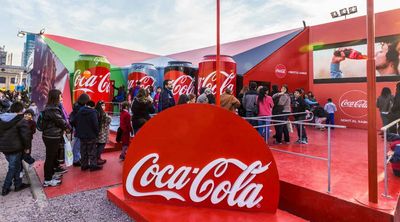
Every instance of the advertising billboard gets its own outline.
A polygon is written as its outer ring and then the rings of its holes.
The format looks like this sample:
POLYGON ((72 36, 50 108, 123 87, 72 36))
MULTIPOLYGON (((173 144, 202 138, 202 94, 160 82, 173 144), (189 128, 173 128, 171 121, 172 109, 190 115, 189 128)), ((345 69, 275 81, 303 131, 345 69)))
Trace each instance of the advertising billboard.
MULTIPOLYGON (((365 81, 366 76, 367 50, 366 40, 359 40, 350 42, 325 45, 318 45, 314 47, 313 56, 313 61, 314 79, 317 84, 319 80, 332 80, 332 82, 340 82, 354 80, 365 81)), ((376 39, 375 52, 376 74, 378 81, 396 81, 400 80, 399 54, 397 48, 399 44, 400 35, 395 35, 378 38, 376 39)))

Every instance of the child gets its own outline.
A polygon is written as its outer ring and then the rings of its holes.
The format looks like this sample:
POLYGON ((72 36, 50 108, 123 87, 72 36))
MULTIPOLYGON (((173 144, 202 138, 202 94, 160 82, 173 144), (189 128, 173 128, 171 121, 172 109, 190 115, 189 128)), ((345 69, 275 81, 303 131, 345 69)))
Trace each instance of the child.
MULTIPOLYGON (((30 138, 29 136, 29 141, 31 141, 33 140, 33 136, 36 132, 36 123, 34 120, 35 115, 33 110, 31 109, 29 109, 24 112, 24 119, 28 121, 31 133, 30 138)), ((24 152, 22 158, 25 162, 29 164, 30 168, 32 166, 35 161, 35 159, 31 157, 31 145, 30 143, 29 149, 24 152)))
MULTIPOLYGON (((329 116, 328 114, 328 117, 326 121, 326 124, 334 125, 335 124, 334 121, 334 112, 338 111, 337 110, 336 105, 333 103, 331 98, 328 98, 328 103, 324 105, 324 110, 328 112, 329 116)), ((334 129, 333 127, 332 129, 334 129)))

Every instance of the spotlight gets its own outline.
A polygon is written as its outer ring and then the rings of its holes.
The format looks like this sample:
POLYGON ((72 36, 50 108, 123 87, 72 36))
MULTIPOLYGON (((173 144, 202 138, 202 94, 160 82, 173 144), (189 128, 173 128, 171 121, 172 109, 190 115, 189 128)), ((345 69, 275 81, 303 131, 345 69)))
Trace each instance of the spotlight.
POLYGON ((349 14, 352 14, 357 13, 357 6, 351 6, 353 7, 349 7, 348 10, 349 14))
POLYGON ((330 13, 332 18, 336 18, 339 17, 339 13, 338 15, 337 11, 332 12, 330 13))
POLYGON ((20 37, 21 38, 25 36, 26 34, 26 32, 24 31, 19 31, 17 35, 17 37, 20 37))
POLYGON ((42 28, 39 33, 41 35, 45 33, 45 28, 42 28))
POLYGON ((340 16, 345 16, 349 14, 347 10, 347 8, 342 8, 344 9, 339 10, 340 14, 340 16))

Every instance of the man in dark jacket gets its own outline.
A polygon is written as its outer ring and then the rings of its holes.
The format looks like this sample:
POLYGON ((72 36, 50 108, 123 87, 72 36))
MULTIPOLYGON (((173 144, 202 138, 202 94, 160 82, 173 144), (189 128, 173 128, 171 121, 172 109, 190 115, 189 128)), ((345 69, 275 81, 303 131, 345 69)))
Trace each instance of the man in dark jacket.
POLYGON ((7 195, 11 189, 12 183, 14 183, 15 191, 19 191, 28 187, 30 185, 22 183, 22 178, 20 178, 22 152, 31 148, 31 142, 29 139, 31 134, 28 122, 24 119, 23 108, 23 104, 19 102, 15 102, 10 109, 11 113, 5 113, 0 115, 0 151, 4 153, 6 159, 9 163, 8 170, 3 186, 2 191, 2 196, 7 195))
MULTIPOLYGON (((246 112, 246 117, 254 117, 258 115, 258 114, 254 112, 256 111, 258 107, 257 100, 258 94, 256 90, 257 86, 258 85, 254 82, 250 82, 249 88, 250 90, 244 95, 242 103, 244 108, 246 112)), ((258 121, 256 120, 249 120, 249 123, 254 126, 257 126, 258 121)))
MULTIPOLYGON (((304 100, 301 95, 301 90, 297 88, 294 92, 294 96, 295 98, 293 104, 293 113, 306 112, 308 112, 309 108, 307 104, 304 100)), ((306 144, 308 143, 308 139, 306 134, 306 130, 304 126, 304 124, 296 124, 297 131, 298 137, 297 143, 306 144)), ((302 121, 306 119, 306 114, 302 114, 298 115, 294 115, 295 121, 302 121)))
POLYGON ((88 101, 86 106, 80 109, 76 117, 76 136, 80 139, 81 145, 80 149, 81 155, 81 170, 85 170, 90 169, 90 171, 93 171, 102 169, 102 166, 97 165, 97 157, 96 140, 99 133, 99 129, 98 114, 95 109, 95 103, 92 101, 88 101))
MULTIPOLYGON (((86 104, 90 99, 89 95, 85 93, 84 93, 80 95, 77 101, 73 106, 73 110, 70 115, 69 118, 70 125, 75 129, 76 127, 76 121, 75 121, 77 114, 81 108, 85 106, 86 104)), ((74 131, 73 153, 73 166, 79 167, 81 166, 80 161, 81 156, 80 153, 80 140, 76 135, 76 131, 74 131)))
POLYGON ((164 80, 164 82, 163 84, 164 88, 161 94, 160 98, 160 102, 161 110, 164 110, 170 107, 175 106, 175 101, 171 90, 173 89, 172 81, 170 80, 164 80))

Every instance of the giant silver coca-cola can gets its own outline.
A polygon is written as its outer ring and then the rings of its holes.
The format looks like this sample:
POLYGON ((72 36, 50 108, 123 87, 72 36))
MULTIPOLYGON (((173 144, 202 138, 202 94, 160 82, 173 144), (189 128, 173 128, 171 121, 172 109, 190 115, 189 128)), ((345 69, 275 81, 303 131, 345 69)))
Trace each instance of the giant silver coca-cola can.
POLYGON ((128 76, 128 80, 127 85, 128 85, 128 89, 134 88, 135 87, 137 82, 140 82, 141 87, 147 89, 151 86, 153 86, 154 87, 156 80, 155 78, 157 74, 157 71, 154 65, 149 63, 133 63, 130 68, 128 76))
POLYGON ((220 55, 220 74, 221 79, 220 80, 220 85, 218 89, 216 83, 217 78, 216 73, 216 55, 205 55, 199 65, 197 87, 199 93, 200 89, 204 87, 212 89, 214 96, 218 92, 222 95, 227 87, 233 91, 231 92, 236 92, 236 63, 231 56, 224 55, 220 55))

